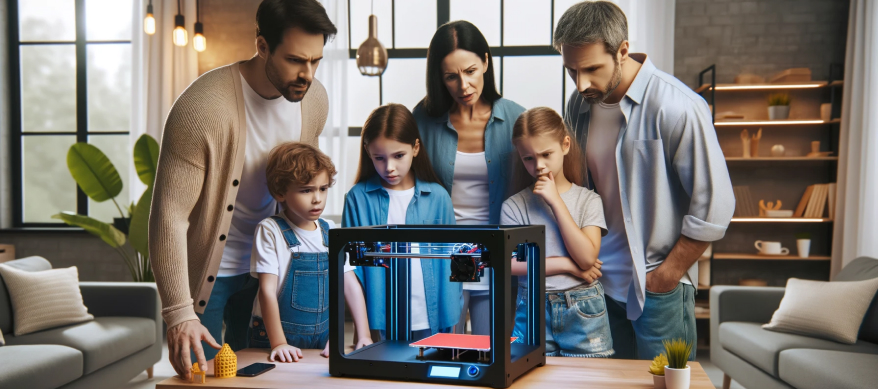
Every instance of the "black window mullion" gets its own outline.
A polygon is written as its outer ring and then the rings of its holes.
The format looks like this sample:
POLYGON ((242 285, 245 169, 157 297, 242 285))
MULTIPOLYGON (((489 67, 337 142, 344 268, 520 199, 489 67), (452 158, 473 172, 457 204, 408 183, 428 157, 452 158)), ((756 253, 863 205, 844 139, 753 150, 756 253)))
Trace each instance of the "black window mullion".
MULTIPOLYGON (((76 142, 88 142, 88 106, 87 95, 86 30, 86 7, 85 0, 76 0, 75 14, 76 32, 76 113, 77 117, 76 142)), ((76 185, 77 199, 77 213, 83 215, 88 215, 88 198, 78 185, 76 185)))
POLYGON ((450 21, 450 0, 437 0, 437 28, 442 25, 450 21))
POLYGON ((10 1, 7 10, 9 32, 9 70, 11 103, 10 154, 12 161, 12 170, 13 226, 18 227, 23 224, 23 188, 22 137, 21 98, 20 59, 20 36, 18 14, 18 1, 10 1))

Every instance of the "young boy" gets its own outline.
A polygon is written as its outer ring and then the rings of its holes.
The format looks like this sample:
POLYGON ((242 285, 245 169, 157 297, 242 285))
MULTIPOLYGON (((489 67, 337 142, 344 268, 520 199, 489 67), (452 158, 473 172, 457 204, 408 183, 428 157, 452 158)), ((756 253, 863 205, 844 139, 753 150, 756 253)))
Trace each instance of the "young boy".
MULTIPOLYGON (((333 222, 319 217, 324 209, 328 189, 333 185, 336 170, 329 157, 314 147, 296 142, 288 142, 275 147, 269 155, 266 171, 267 184, 270 194, 282 205, 283 211, 260 222, 255 231, 251 263, 251 274, 259 279, 259 290, 251 322, 251 347, 271 348, 269 361, 296 362, 302 357, 301 348, 315 349, 323 348, 322 356, 329 357, 329 326, 328 231, 336 226, 333 222)), ((371 344, 363 292, 352 267, 345 263, 344 272, 344 296, 352 313, 358 337, 355 349, 371 344)))

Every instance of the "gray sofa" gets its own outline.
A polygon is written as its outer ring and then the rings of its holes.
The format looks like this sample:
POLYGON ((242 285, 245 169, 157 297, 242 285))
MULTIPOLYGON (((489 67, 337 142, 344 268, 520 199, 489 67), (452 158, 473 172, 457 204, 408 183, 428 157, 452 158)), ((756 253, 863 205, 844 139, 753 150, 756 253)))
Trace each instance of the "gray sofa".
MULTIPOLYGON (((878 297, 874 298, 861 326, 857 342, 852 345, 798 335, 762 330, 761 325, 770 321, 784 294, 784 287, 751 287, 717 286, 710 289, 711 316, 710 321, 711 361, 725 373, 723 387, 728 389, 731 377, 746 388, 834 388, 878 388, 878 297)), ((853 261, 838 274, 835 281, 857 281, 878 277, 878 259, 862 257, 853 261)))
MULTIPOLYGON (((161 359, 162 345, 160 303, 155 285, 151 283, 108 283, 80 282, 80 288, 85 306, 96 319, 88 322, 54 328, 19 336, 13 336, 13 313, 5 283, 0 275, 0 326, 7 344, 0 347, 0 388, 115 388, 123 385, 145 369, 151 378, 152 366, 161 359)), ((51 269, 50 262, 40 257, 29 257, 3 263, 23 270, 36 271, 51 269)))

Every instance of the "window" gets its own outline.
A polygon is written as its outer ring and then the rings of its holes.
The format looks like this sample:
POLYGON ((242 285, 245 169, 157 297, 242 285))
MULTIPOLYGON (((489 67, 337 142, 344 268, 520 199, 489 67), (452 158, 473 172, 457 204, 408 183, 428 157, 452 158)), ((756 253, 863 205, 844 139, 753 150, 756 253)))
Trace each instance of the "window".
POLYGON ((371 1, 349 0, 350 65, 351 71, 348 101, 351 127, 350 136, 359 136, 361 126, 374 108, 390 102, 401 103, 411 109, 426 95, 425 80, 427 47, 437 27, 451 20, 468 20, 478 27, 489 43, 494 60, 496 81, 501 95, 526 107, 547 106, 562 113, 567 94, 573 90, 563 68, 560 55, 551 46, 554 25, 566 9, 578 0, 377 0, 371 1), (357 72, 355 62, 356 50, 368 35, 368 16, 373 12, 378 19, 378 38, 387 49, 390 60, 384 74, 376 78, 362 76, 357 72))
MULTIPOLYGON (((67 168, 66 157, 69 147, 76 142, 89 142, 103 151, 119 171, 123 181, 127 186, 131 154, 128 137, 131 107, 131 45, 133 0, 14 0, 9 3, 11 89, 13 198, 13 221, 15 227, 60 226, 51 216, 61 211, 72 211, 109 222, 119 214, 112 202, 93 203, 78 189, 67 168)), ((116 199, 123 208, 131 203, 125 190, 116 199)))

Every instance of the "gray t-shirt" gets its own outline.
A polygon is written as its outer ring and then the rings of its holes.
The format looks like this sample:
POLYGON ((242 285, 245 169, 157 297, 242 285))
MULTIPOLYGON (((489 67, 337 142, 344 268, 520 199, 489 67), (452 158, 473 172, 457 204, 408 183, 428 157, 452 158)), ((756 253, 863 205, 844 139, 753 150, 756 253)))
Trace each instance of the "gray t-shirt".
MULTIPOLYGON (((531 188, 527 188, 507 199, 502 205, 500 223, 511 225, 546 225, 545 236, 546 247, 543 248, 546 257, 561 256, 569 256, 553 212, 547 203, 541 197, 534 195, 531 188)), ((601 228, 601 236, 606 235, 607 231, 601 198, 597 193, 574 184, 569 190, 560 195, 579 228, 594 226, 601 228)), ((546 277, 546 291, 560 291, 569 289, 586 283, 583 279, 566 274, 560 274, 546 277)))

